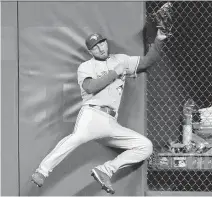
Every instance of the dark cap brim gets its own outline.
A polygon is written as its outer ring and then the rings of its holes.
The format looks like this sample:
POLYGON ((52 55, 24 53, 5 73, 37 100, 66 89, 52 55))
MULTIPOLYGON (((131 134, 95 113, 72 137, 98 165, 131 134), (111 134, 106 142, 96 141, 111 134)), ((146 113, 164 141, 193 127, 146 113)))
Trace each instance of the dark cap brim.
POLYGON ((92 43, 92 45, 90 45, 88 49, 90 50, 99 43, 108 39, 105 38, 104 38, 97 40, 97 41, 92 43))

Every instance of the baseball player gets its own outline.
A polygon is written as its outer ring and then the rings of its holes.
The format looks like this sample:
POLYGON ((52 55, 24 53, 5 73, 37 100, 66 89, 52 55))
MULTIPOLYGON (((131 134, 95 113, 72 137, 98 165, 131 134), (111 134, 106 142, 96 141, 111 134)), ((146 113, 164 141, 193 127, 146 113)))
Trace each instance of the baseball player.
POLYGON ((79 146, 91 140, 97 140, 103 144, 109 146, 123 149, 126 150, 112 160, 108 161, 101 165, 96 166, 91 170, 91 174, 101 185, 106 192, 113 194, 115 193, 111 183, 111 177, 120 169, 125 167, 142 161, 146 159, 152 154, 153 146, 150 140, 144 136, 128 128, 122 127, 117 121, 118 111, 126 77, 135 77, 144 70, 152 66, 155 62, 160 60, 160 53, 163 40, 168 37, 158 28, 155 40, 146 56, 130 56, 123 54, 110 54, 109 52, 107 38, 97 33, 92 34, 86 39, 85 43, 89 52, 92 56, 91 59, 81 64, 78 68, 78 83, 81 90, 81 95, 83 100, 82 107, 78 115, 73 133, 62 139, 56 146, 42 161, 36 171, 32 176, 32 180, 37 186, 41 187, 43 184, 45 179, 64 158, 79 146))

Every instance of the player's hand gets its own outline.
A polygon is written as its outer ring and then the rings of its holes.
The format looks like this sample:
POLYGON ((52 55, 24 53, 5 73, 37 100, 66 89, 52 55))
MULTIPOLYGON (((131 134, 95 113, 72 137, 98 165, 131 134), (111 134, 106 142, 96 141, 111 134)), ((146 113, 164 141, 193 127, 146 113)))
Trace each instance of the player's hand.
POLYGON ((158 29, 157 33, 157 37, 159 40, 163 40, 167 38, 166 34, 160 29, 158 29))
POLYGON ((125 68, 123 64, 118 64, 114 69, 114 70, 117 74, 118 75, 123 75, 125 72, 125 68))

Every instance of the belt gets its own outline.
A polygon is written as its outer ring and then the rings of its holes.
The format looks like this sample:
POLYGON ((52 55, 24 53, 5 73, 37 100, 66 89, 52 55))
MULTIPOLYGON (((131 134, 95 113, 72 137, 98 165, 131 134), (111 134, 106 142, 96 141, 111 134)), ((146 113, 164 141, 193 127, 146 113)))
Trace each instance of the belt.
POLYGON ((89 104, 89 106, 100 110, 104 112, 105 112, 113 117, 117 116, 116 115, 116 112, 111 108, 107 106, 101 106, 93 105, 89 104))

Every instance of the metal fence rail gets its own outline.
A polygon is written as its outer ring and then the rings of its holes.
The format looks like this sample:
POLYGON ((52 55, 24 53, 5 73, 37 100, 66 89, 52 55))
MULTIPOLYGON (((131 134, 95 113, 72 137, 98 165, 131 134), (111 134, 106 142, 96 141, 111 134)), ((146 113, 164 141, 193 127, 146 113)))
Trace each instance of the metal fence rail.
MULTIPOLYGON (((195 2, 191 1, 175 2, 172 1, 174 14, 173 19, 172 35, 165 44, 163 48, 163 59, 148 71, 147 96, 147 135, 152 141, 154 145, 154 153, 149 162, 147 179, 149 190, 158 191, 212 191, 212 152, 209 146, 206 152, 194 148, 185 154, 185 148, 171 149, 170 142, 183 144, 183 121, 185 117, 183 110, 186 102, 190 99, 194 101, 196 111, 192 111, 192 123, 193 133, 205 140, 209 145, 212 144, 212 112, 209 110, 212 105, 212 57, 211 53, 212 49, 212 2, 200 1, 195 2), (206 116, 203 115, 203 109, 206 116)), ((147 15, 159 9, 165 2, 162 1, 158 2, 151 1, 146 3, 146 7, 147 15)), ((197 146, 198 140, 192 145, 197 146)))

